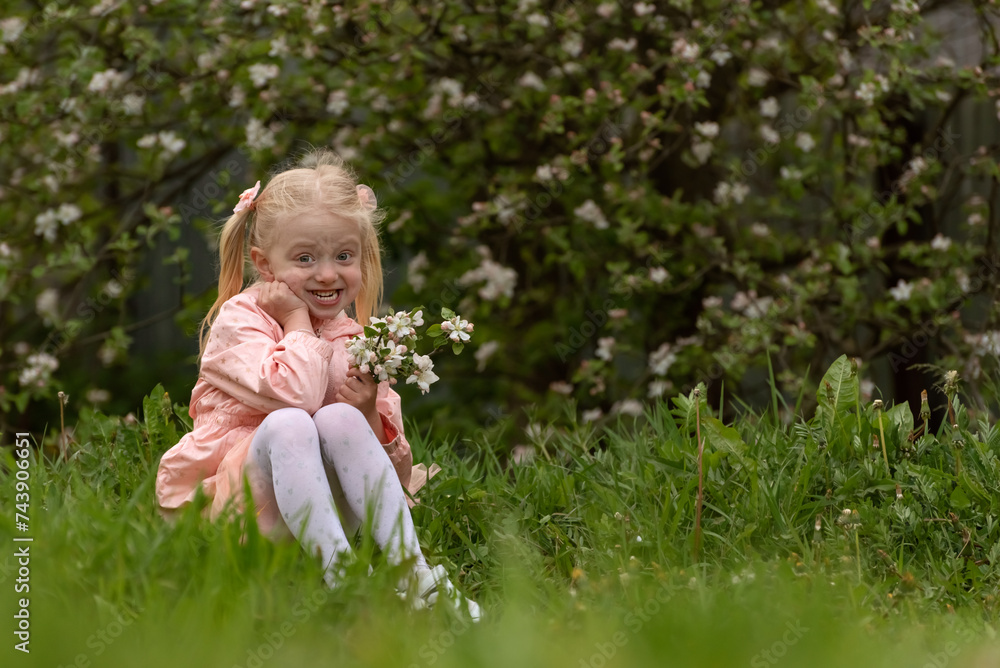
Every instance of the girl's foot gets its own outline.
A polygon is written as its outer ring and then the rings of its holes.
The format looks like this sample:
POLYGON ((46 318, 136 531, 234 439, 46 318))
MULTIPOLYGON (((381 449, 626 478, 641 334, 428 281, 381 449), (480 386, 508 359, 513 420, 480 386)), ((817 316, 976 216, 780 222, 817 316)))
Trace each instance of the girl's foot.
POLYGON ((439 565, 429 569, 420 569, 415 572, 410 583, 409 591, 400 591, 399 595, 406 600, 410 600, 413 608, 418 609, 431 608, 441 599, 453 609, 460 612, 464 611, 470 616, 473 622, 480 621, 482 614, 479 605, 462 595, 447 577, 446 572, 443 566, 439 565))

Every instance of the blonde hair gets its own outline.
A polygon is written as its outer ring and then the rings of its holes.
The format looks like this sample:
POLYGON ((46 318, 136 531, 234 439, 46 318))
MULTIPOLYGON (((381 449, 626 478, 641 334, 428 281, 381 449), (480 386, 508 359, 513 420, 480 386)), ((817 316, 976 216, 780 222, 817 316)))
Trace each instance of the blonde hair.
MULTIPOLYGON (((266 252, 289 216, 318 208, 356 222, 361 234, 361 289, 354 305, 357 320, 364 326, 377 314, 382 297, 383 283, 378 227, 384 216, 383 210, 366 206, 358 196, 356 176, 337 154, 328 149, 317 149, 305 154, 295 166, 276 174, 259 193, 252 206, 232 215, 224 224, 219 239, 220 267, 218 296, 202 322, 199 336, 200 352, 204 353, 208 331, 222 305, 243 290, 245 269, 249 263, 248 248, 257 247, 266 252)), ((261 278, 253 268, 253 283, 261 278)))

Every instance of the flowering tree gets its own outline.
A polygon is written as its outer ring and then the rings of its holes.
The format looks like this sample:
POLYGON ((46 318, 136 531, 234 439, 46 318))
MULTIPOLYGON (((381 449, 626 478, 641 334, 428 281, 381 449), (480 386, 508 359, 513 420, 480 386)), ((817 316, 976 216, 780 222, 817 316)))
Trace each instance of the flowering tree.
POLYGON ((5 228, 0 250, 0 410, 20 409, 62 387, 74 391, 101 384, 88 379, 70 388, 65 370, 97 352, 93 374, 124 361, 131 331, 123 301, 143 284, 132 268, 147 245, 200 217, 186 196, 215 203, 219 214, 270 165, 307 143, 334 145, 393 212, 384 235, 391 253, 406 264, 408 284, 394 296, 397 301, 455 308, 477 322, 476 366, 490 381, 466 374, 463 392, 527 403, 551 395, 573 395, 588 418, 636 407, 678 385, 737 378, 770 357, 781 383, 793 392, 805 373, 842 353, 901 369, 928 347, 973 365, 1000 345, 991 317, 970 326, 960 315, 973 295, 992 305, 995 274, 997 152, 974 113, 994 123, 997 77, 996 9, 992 2, 816 1, 791 4, 706 1, 572 3, 529 0, 475 3, 183 2, 100 3, 8 3, 0 28, 0 166, 9 177, 0 199, 5 228), (949 21, 963 17, 977 29, 961 54, 950 53, 949 21))

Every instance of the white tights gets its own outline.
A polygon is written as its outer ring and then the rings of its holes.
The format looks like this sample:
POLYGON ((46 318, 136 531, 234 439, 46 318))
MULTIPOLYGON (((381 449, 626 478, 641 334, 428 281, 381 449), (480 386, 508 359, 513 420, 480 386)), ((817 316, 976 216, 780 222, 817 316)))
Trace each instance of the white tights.
POLYGON ((248 473, 262 483, 265 498, 255 500, 258 506, 275 504, 288 529, 307 550, 319 550, 325 569, 324 576, 329 587, 335 586, 338 576, 335 570, 337 556, 351 552, 351 545, 344 528, 354 534, 369 511, 373 517, 372 535, 390 564, 397 565, 408 559, 414 559, 416 569, 428 568, 420 549, 405 496, 389 457, 359 410, 347 404, 340 403, 324 406, 312 416, 300 408, 285 408, 274 411, 266 417, 254 436, 248 457, 248 473))

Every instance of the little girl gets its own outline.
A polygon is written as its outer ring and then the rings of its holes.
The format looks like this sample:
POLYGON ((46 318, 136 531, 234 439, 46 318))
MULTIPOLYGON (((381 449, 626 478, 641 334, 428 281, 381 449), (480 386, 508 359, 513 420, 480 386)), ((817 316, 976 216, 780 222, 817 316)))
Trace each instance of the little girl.
POLYGON ((479 607, 456 592, 441 567, 429 568, 420 550, 403 487, 411 483, 412 455, 403 431, 399 397, 392 389, 349 365, 346 344, 377 312, 383 286, 377 225, 381 218, 372 189, 358 183, 334 153, 320 150, 305 157, 300 167, 277 174, 257 197, 260 183, 243 194, 221 233, 219 295, 202 324, 200 376, 193 390, 189 409, 195 428, 161 457, 156 483, 158 504, 168 513, 191 502, 199 486, 212 501, 211 516, 217 518, 227 506, 243 507, 244 476, 248 481, 261 532, 274 537, 293 535, 309 552, 320 551, 326 583, 333 588, 342 574, 338 567, 351 553, 351 535, 372 512, 374 539, 394 566, 410 559, 414 566, 406 593, 417 608, 434 604, 440 594, 478 620, 479 607), (242 290, 247 248, 259 281, 242 290), (344 312, 353 303, 358 323, 344 312))

